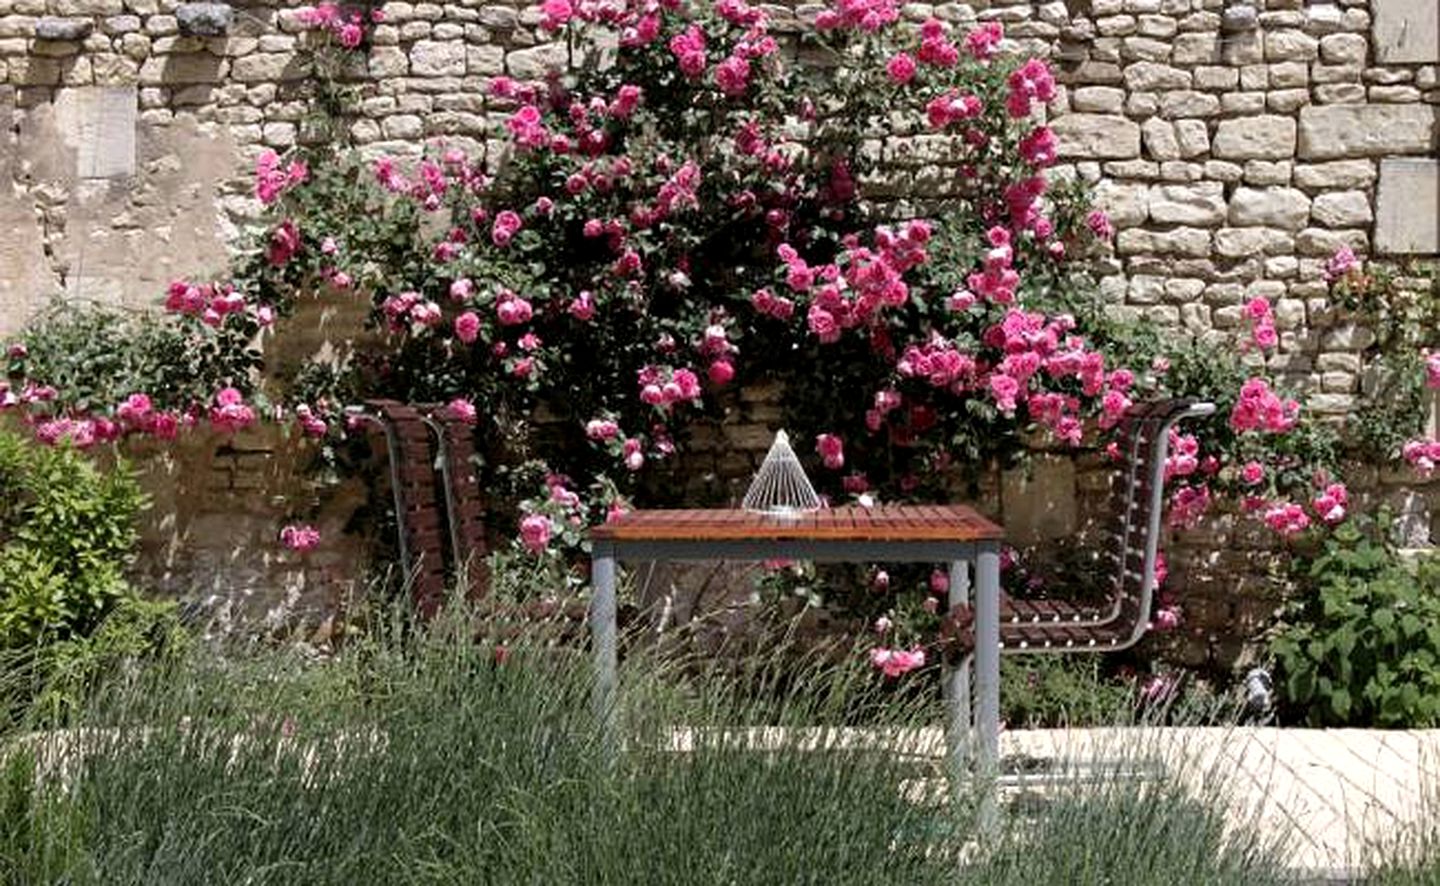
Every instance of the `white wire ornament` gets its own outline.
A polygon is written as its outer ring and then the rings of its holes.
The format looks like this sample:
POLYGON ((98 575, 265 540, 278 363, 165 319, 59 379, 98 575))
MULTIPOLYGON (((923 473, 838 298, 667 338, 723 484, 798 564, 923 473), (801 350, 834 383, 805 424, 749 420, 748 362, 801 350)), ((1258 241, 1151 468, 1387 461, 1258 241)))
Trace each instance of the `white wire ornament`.
POLYGON ((782 430, 777 432, 774 441, 744 497, 742 507, 747 511, 782 517, 820 510, 821 502, 790 445, 787 434, 782 430))

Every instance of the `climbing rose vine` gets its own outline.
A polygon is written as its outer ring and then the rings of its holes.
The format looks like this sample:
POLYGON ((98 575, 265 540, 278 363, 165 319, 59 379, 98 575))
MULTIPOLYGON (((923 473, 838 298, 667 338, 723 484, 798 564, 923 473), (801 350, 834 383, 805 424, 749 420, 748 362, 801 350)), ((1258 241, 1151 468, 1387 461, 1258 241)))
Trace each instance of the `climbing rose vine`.
MULTIPOLYGON (((229 362, 206 400, 160 390, 132 391, 122 403, 77 406, 28 370, 25 354, 12 348, 0 408, 17 409, 43 439, 88 445, 134 433, 170 437, 186 426, 235 433, 260 420, 281 418, 329 450, 354 430, 340 410, 370 395, 437 404, 478 430, 497 513, 514 530, 518 549, 544 558, 582 545, 584 525, 665 495, 663 478, 698 426, 722 420, 742 387, 778 382, 785 424, 797 440, 812 440, 813 478, 830 502, 945 498, 960 478, 1040 444, 1116 451, 1104 439, 1134 401, 1167 394, 1198 394, 1220 402, 1216 419, 1176 434, 1169 464, 1171 525, 1192 526, 1224 495, 1285 536, 1343 519, 1349 500, 1296 401, 1262 374, 1202 372, 1213 347, 1179 348, 1113 320, 1086 285, 1085 260, 1106 250, 1115 228, 1072 174, 1052 175, 1060 144, 1043 119, 1058 86, 1046 62, 1009 56, 998 24, 959 29, 933 18, 911 28, 891 0, 837 0, 801 35, 774 36, 763 8, 734 0, 698 7, 671 0, 598 3, 546 0, 543 25, 572 48, 575 69, 539 82, 492 78, 485 99, 503 115, 504 156, 475 157, 457 143, 434 142, 422 157, 370 157, 328 149, 257 157, 253 189, 269 220, 227 283, 175 281, 164 307, 199 347, 234 352, 282 327, 302 299, 368 307, 374 336, 354 357, 277 382, 229 362), (785 62, 797 42, 807 63, 785 62)), ((324 5, 299 16, 329 43, 363 53, 365 17, 324 5)), ((1245 304, 1247 346, 1261 357, 1281 344, 1272 305, 1259 297, 1245 304)), ((892 636, 871 660, 891 676, 921 666, 925 654, 892 636)), ((1440 462, 1440 443, 1416 439, 1403 453, 1422 472, 1440 462)), ((286 543, 300 551, 321 542, 305 528, 289 527, 286 543)), ((1355 272, 1356 257, 1339 253, 1327 266, 1334 280, 1355 272)), ((1174 626, 1179 615, 1168 605, 1157 623, 1174 626)))

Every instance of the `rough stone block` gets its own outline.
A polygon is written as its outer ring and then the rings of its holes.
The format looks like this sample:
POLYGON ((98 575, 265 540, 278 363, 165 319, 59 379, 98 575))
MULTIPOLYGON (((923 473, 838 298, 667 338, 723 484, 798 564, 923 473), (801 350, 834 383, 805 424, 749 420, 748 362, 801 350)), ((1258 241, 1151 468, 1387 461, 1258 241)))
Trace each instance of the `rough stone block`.
POLYGON ((91 19, 46 17, 36 21, 34 28, 34 35, 37 40, 48 41, 63 41, 70 42, 83 40, 94 31, 94 23, 91 19))
POLYGON ((1366 60, 1368 45, 1364 37, 1357 34, 1332 34, 1322 38, 1320 42, 1320 58, 1327 64, 1333 65, 1350 64, 1363 64, 1366 60))
POLYGON ((1202 155, 1209 151, 1210 145, 1208 128, 1202 120, 1179 120, 1174 124, 1176 137, 1182 157, 1188 159, 1202 155))
POLYGON ((1310 215, 1310 199, 1301 191, 1292 188, 1276 187, 1260 189, 1242 187, 1237 189, 1231 198, 1229 206, 1229 224, 1236 227, 1253 226, 1277 228, 1297 231, 1305 227, 1310 215))
POLYGON ((1316 59, 1319 53, 1319 43, 1317 39, 1299 30, 1282 29, 1270 31, 1265 34, 1265 57, 1267 61, 1278 61, 1297 60, 1308 61, 1316 59))
POLYGON ((1167 65, 1144 61, 1126 66, 1124 73, 1124 77, 1127 88, 1131 91, 1161 91, 1175 89, 1188 89, 1192 84, 1192 76, 1190 72, 1167 65))
POLYGON ((1323 159, 1401 154, 1426 154, 1436 149, 1437 108, 1423 105, 1332 105, 1303 107, 1299 120, 1299 156, 1304 159, 1323 159))
POLYGON ((1226 208, 1222 184, 1217 182, 1202 182, 1188 185, 1160 185, 1151 188, 1149 199, 1149 215, 1153 221, 1162 224, 1180 224, 1210 227, 1219 226, 1225 222, 1226 208))
POLYGON ((1119 114, 1122 110, 1125 96, 1123 90, 1117 88, 1104 86, 1087 86, 1075 89, 1070 95, 1071 107, 1078 112, 1110 114, 1119 114))
POLYGON ((1440 6, 1433 0, 1380 0, 1372 4, 1374 14, 1372 34, 1376 60, 1381 63, 1427 63, 1440 61, 1440 6))
POLYGON ((229 29, 233 18, 233 10, 229 4, 218 2, 194 2, 180 4, 175 13, 180 32, 185 35, 211 37, 224 35, 229 29))
POLYGON ((1433 159, 1386 159, 1381 161, 1376 206, 1375 246, 1378 252, 1393 254, 1440 254, 1440 161, 1433 159))
POLYGON ((1232 159, 1286 159, 1294 156, 1296 143, 1296 124, 1293 118, 1273 115, 1261 115, 1253 117, 1224 120, 1219 123, 1212 145, 1212 152, 1217 158, 1232 159))
POLYGON ((1326 193, 1317 196, 1312 205, 1312 216, 1317 223, 1326 227, 1354 227, 1368 224, 1374 219, 1368 195, 1362 191, 1342 191, 1344 192, 1326 193))
POLYGON ((1120 183, 1108 178, 1102 180, 1096 187, 1095 195, 1096 205, 1104 209, 1117 228, 1125 228, 1143 224, 1148 216, 1149 187, 1145 185, 1120 183))
POLYGON ((1188 90, 1182 90, 1165 93, 1161 96, 1159 114, 1166 119, 1208 117, 1220 114, 1220 102, 1217 97, 1208 93, 1188 90))
POLYGON ((509 74, 513 77, 524 80, 536 80, 544 78, 548 70, 564 70, 568 64, 568 51, 564 43, 549 43, 522 50, 511 52, 506 56, 506 66, 509 74))
POLYGON ((1215 232, 1215 250, 1222 256, 1233 258, 1241 258, 1259 255, 1276 255, 1292 252, 1294 247, 1294 236, 1289 232, 1267 228, 1227 228, 1215 232))
POLYGON ((1157 160, 1172 160, 1179 159, 1181 154, 1173 123, 1156 118, 1152 118, 1142 123, 1142 133, 1146 154, 1151 158, 1157 160))
POLYGON ((466 48, 463 43, 422 40, 412 46, 410 52, 411 73, 415 75, 428 77, 463 76, 466 72, 466 48))
POLYGON ((1121 117, 1090 114, 1067 114, 1054 120, 1051 126, 1059 142, 1059 157, 1070 159, 1125 159, 1138 157, 1140 153, 1141 134, 1139 125, 1121 117))

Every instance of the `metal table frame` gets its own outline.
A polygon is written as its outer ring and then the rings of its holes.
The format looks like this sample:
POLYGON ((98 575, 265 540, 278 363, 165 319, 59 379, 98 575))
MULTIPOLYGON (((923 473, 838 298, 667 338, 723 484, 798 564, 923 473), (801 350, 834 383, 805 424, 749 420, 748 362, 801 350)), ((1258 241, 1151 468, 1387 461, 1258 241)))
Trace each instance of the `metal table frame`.
POLYGON ((969 667, 947 667, 943 678, 946 709, 946 755, 953 788, 958 791, 968 773, 972 725, 976 733, 974 747, 981 822, 988 826, 995 821, 995 781, 998 771, 999 703, 999 614, 1001 542, 998 538, 972 541, 811 539, 596 539, 593 543, 591 572, 593 592, 589 616, 596 676, 593 701, 606 733, 613 738, 617 677, 616 581, 618 561, 655 561, 714 560, 759 561, 776 558, 825 562, 949 562, 949 606, 971 604, 969 564, 975 565, 975 703, 972 711, 969 667))

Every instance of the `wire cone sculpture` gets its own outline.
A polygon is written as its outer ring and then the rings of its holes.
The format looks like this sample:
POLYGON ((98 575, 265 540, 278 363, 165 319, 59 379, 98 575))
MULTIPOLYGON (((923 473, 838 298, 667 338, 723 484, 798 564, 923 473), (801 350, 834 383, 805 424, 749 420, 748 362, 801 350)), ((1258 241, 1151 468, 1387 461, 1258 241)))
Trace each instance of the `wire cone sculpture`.
POLYGON ((776 433, 774 441, 744 497, 742 507, 747 511, 781 517, 798 515, 820 509, 821 502, 789 442, 787 434, 782 430, 776 433))

